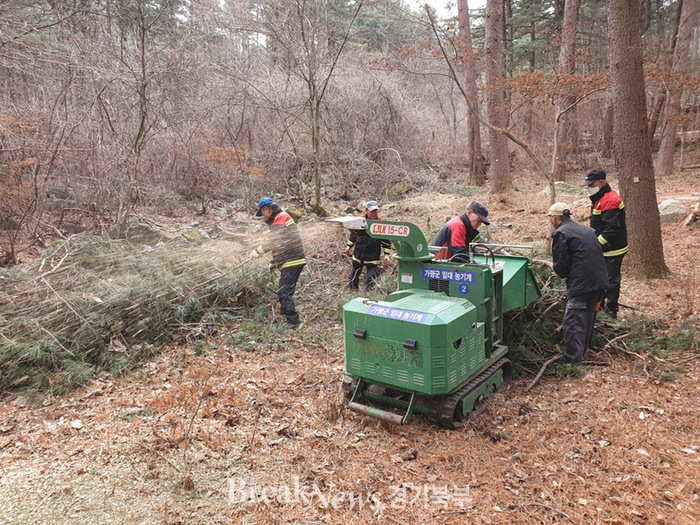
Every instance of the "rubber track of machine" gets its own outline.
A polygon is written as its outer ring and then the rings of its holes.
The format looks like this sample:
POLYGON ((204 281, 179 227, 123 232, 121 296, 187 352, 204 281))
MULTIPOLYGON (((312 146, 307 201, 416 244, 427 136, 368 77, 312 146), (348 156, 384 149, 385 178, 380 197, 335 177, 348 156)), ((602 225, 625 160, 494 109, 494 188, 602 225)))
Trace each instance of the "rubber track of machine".
MULTIPOLYGON (((511 362, 507 359, 503 358, 493 364, 473 380, 457 391, 443 399, 439 410, 438 423, 447 428, 455 429, 463 427, 467 421, 455 421, 455 411, 459 401, 466 397, 470 392, 478 387, 486 381, 501 368, 504 368, 504 380, 499 389, 508 384, 510 379, 511 362)), ((475 414, 479 413, 484 407, 483 405, 475 414)))

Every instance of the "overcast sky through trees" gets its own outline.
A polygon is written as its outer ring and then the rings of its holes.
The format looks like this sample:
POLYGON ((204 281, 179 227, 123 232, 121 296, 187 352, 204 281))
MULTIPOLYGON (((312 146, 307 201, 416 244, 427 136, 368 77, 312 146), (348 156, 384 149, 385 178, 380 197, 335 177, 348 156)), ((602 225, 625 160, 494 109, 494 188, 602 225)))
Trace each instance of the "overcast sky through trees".
MULTIPOLYGON (((427 3, 436 9, 438 16, 442 19, 457 15, 457 0, 411 0, 411 4, 419 7, 427 3)), ((469 0, 468 2, 470 10, 485 7, 486 0, 469 0)))

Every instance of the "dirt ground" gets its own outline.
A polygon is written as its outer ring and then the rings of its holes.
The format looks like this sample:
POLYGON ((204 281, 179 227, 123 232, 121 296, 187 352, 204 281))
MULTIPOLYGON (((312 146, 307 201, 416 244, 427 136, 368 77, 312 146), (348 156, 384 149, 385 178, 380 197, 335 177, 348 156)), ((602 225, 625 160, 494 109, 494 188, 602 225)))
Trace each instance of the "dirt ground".
MULTIPOLYGON (((0 523, 408 523, 617 523, 693 524, 700 522, 700 364, 697 353, 676 355, 677 381, 671 382, 646 374, 645 356, 615 355, 607 366, 588 365, 582 379, 545 377, 528 393, 524 390, 531 378, 515 379, 466 429, 443 430, 419 418, 400 428, 346 411, 340 385, 344 373, 342 331, 334 300, 343 301, 337 287, 344 277, 336 270, 344 242, 344 234, 313 224, 304 232, 317 243, 299 294, 303 297, 306 287, 330 287, 326 307, 301 313, 306 323, 297 331, 259 339, 245 337, 239 325, 203 350, 185 346, 170 348, 126 378, 99 377, 69 397, 48 397, 40 407, 27 405, 21 397, 9 394, 0 399, 0 523)), ((672 329, 688 319, 697 325, 700 300, 697 286, 700 231, 674 224, 662 226, 666 260, 671 276, 641 283, 623 274, 621 321, 634 314, 665 320, 672 329)), ((518 190, 502 196, 478 195, 491 211, 493 242, 544 245, 548 197, 542 193, 544 183, 517 180, 518 190)), ((384 216, 412 220, 427 230, 435 229, 457 209, 463 209, 467 198, 424 195, 385 207, 384 216)), ((672 196, 698 201, 700 188, 698 171, 657 179, 659 201, 672 196)), ((585 217, 585 193, 575 186, 563 188, 560 200, 579 201, 573 208, 585 217)))

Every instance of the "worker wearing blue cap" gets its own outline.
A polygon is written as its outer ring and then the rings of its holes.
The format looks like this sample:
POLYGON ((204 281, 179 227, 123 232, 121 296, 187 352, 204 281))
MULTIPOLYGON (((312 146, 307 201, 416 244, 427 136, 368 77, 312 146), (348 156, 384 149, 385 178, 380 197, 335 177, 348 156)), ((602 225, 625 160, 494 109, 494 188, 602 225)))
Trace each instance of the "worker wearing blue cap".
POLYGON ((270 270, 280 268, 280 277, 277 294, 280 304, 280 312, 285 318, 284 328, 296 330, 301 322, 293 298, 299 277, 306 263, 303 245, 297 226, 293 219, 287 212, 283 210, 269 197, 263 197, 259 203, 255 217, 263 217, 270 228, 270 234, 266 236, 262 243, 251 253, 251 258, 256 258, 265 253, 271 253, 270 270))

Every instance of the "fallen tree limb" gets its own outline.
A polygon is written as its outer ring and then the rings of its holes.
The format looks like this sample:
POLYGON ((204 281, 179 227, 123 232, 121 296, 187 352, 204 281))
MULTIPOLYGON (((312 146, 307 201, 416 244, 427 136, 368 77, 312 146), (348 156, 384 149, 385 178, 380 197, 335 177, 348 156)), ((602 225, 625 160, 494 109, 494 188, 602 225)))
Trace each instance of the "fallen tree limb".
POLYGON ((548 307, 546 309, 538 318, 535 322, 535 324, 539 324, 542 320, 549 312, 551 310, 560 303, 558 302, 560 301, 555 301, 548 307))
POLYGON ((531 263, 546 266, 553 270, 553 263, 552 261, 537 259, 532 259, 531 263))
POLYGON ((158 456, 162 459, 178 473, 182 473, 181 469, 169 459, 162 454, 158 451, 147 445, 143 443, 139 443, 139 447, 140 446, 147 451, 154 454, 158 456))
POLYGON ((700 358, 700 354, 688 357, 675 359, 674 358, 670 358, 665 360, 666 362, 670 362, 674 364, 683 364, 696 359, 700 358))
POLYGON ((631 335, 630 333, 626 333, 612 339, 606 343, 602 350, 605 351, 609 348, 616 342, 625 338, 631 335))
POLYGON ((545 362, 538 373, 530 384, 525 388, 525 392, 529 392, 532 388, 538 381, 548 366, 552 363, 559 360, 563 356, 558 355, 551 358, 545 362))
POLYGON ((622 349, 623 352, 637 357, 638 358, 642 360, 643 364, 643 372, 645 373, 646 377, 646 378, 643 384, 644 385, 648 382, 650 378, 650 374, 647 370, 647 359, 638 353, 622 349))

